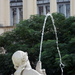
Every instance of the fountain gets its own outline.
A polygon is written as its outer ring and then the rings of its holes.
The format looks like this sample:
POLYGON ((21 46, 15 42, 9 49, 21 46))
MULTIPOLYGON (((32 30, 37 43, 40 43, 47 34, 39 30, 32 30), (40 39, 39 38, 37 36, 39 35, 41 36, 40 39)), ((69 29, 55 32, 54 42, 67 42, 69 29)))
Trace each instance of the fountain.
POLYGON ((32 69, 32 68, 29 61, 27 52, 20 51, 16 51, 13 55, 12 58, 12 62, 13 60, 14 67, 16 70, 14 74, 15 75, 45 75, 44 70, 42 70, 40 66, 42 65, 38 64, 41 65, 37 67, 37 70, 32 69))
POLYGON ((16 70, 14 74, 15 75, 46 75, 45 69, 42 69, 41 60, 41 58, 42 46, 43 40, 44 32, 46 21, 48 17, 49 16, 50 16, 52 21, 55 33, 56 41, 57 48, 60 60, 60 61, 61 75, 63 75, 63 71, 64 65, 62 62, 61 55, 59 48, 58 43, 57 31, 55 26, 53 16, 49 13, 48 13, 45 18, 43 26, 42 34, 41 38, 40 51, 39 56, 39 60, 36 66, 36 70, 32 69, 29 61, 27 53, 22 51, 18 51, 13 54, 12 59, 14 66, 14 67, 16 70))
POLYGON ((46 21, 48 17, 49 16, 50 16, 52 21, 55 33, 56 43, 59 56, 60 60, 60 65, 61 71, 61 75, 63 75, 63 71, 64 65, 62 62, 60 50, 58 44, 58 39, 56 27, 54 23, 54 21, 53 16, 49 13, 48 13, 45 18, 43 26, 41 39, 40 50, 39 57, 39 61, 41 61, 41 57, 42 47, 43 40, 44 32, 46 21))

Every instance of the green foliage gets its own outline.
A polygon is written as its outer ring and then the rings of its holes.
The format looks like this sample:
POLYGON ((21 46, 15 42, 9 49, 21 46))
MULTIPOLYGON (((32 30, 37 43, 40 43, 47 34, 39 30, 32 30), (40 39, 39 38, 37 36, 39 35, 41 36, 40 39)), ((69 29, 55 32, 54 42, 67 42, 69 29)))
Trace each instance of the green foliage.
POLYGON ((0 55, 0 73, 2 73, 4 75, 10 75, 13 71, 14 73, 14 67, 12 63, 11 64, 12 60, 11 62, 11 55, 13 54, 9 53, 11 54, 0 55))
MULTIPOLYGON (((4 74, 2 75, 11 75, 9 74, 13 73, 14 69, 11 59, 12 54, 16 51, 19 50, 25 51, 28 52, 29 58, 30 61, 33 68, 35 68, 36 64, 36 63, 38 60, 39 53, 40 47, 41 34, 44 20, 45 16, 35 15, 33 16, 31 16, 30 19, 23 21, 22 21, 17 25, 16 29, 11 32, 7 32, 0 36, 0 44, 1 48, 3 46, 6 50, 6 54, 4 55, 0 55, 0 72, 4 74)), ((55 26, 56 24, 59 40, 59 45, 62 57, 63 62, 65 65, 64 71, 64 75, 75 75, 75 17, 70 17, 66 19, 64 16, 64 15, 57 13, 53 13, 53 15, 55 22, 55 26)), ((41 58, 42 62, 43 68, 45 68, 47 73, 47 75, 60 75, 61 73, 59 65, 59 58, 57 48, 56 50, 55 35, 54 30, 51 19, 52 18, 48 17, 45 30, 44 37, 42 52, 42 60, 41 58)))
POLYGON ((43 46, 42 59, 43 64, 43 68, 44 68, 48 71, 46 72, 52 74, 50 75, 55 74, 56 67, 55 62, 56 55, 59 54, 57 52, 55 40, 46 40, 48 41, 44 41, 43 46), (48 64, 49 64, 49 65, 48 66, 48 64))
POLYGON ((75 73, 75 54, 67 54, 61 58, 63 59, 63 60, 65 64, 65 70, 64 71, 69 75, 74 75, 75 73))
POLYGON ((69 41, 68 49, 70 55, 71 53, 74 54, 75 52, 75 37, 74 38, 70 38, 72 39, 69 41))

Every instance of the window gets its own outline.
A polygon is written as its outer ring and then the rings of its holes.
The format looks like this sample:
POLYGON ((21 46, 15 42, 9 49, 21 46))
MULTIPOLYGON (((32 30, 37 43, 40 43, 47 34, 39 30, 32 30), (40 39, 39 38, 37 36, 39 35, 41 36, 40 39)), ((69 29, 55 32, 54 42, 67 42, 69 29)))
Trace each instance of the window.
POLYGON ((57 0, 58 2, 57 1, 57 6, 58 12, 64 14, 66 16, 64 17, 69 17, 70 15, 70 0, 57 0))
POLYGON ((17 13, 16 8, 13 8, 13 25, 16 25, 17 23, 17 13))
POLYGON ((66 17, 69 17, 70 15, 70 4, 66 4, 66 17))
POLYGON ((64 14, 63 10, 64 8, 62 4, 60 5, 59 6, 59 13, 60 13, 64 14))
POLYGON ((46 15, 49 11, 50 13, 50 6, 46 6, 46 15))
POLYGON ((19 8, 20 20, 23 20, 23 9, 21 8, 19 8))
POLYGON ((40 6, 39 9, 39 14, 42 15, 43 15, 43 6, 40 6))

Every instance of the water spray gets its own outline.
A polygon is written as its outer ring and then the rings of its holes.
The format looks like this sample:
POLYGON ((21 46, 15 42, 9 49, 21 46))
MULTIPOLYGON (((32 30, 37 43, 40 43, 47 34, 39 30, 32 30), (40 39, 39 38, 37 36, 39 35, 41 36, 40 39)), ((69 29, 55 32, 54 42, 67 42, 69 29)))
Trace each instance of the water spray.
POLYGON ((48 16, 50 16, 53 24, 55 35, 57 48, 60 60, 60 65, 61 71, 61 75, 63 75, 63 71, 64 65, 62 62, 62 60, 60 50, 58 44, 58 39, 56 27, 54 21, 53 16, 49 13, 48 13, 45 18, 42 31, 41 39, 40 50, 39 57, 39 61, 41 61, 41 57, 42 47, 43 39, 45 26, 48 16))

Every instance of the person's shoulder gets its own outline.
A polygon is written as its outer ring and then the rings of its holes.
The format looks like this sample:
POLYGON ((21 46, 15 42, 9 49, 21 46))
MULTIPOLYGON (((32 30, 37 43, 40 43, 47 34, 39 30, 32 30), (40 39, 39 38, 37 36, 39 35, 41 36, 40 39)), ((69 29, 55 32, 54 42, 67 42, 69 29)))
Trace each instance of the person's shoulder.
POLYGON ((23 71, 23 75, 25 74, 28 75, 42 75, 40 73, 33 69, 28 69, 30 70, 25 70, 23 71))

